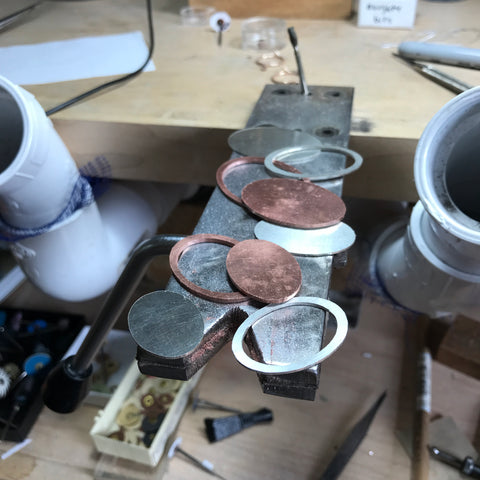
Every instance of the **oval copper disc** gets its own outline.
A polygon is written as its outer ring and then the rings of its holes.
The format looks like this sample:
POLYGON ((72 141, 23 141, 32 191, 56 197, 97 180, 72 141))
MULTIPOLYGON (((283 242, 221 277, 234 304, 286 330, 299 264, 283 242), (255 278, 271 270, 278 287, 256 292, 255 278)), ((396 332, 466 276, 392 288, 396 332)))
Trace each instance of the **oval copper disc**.
POLYGON ((242 200, 252 213, 269 222, 288 227, 304 229, 310 229, 321 228, 337 224, 343 219, 347 208, 341 198, 328 190, 310 182, 284 178, 272 178, 255 181, 245 186, 242 191, 242 200))
POLYGON ((226 304, 231 303, 241 303, 249 300, 241 292, 217 292, 202 288, 186 278, 180 270, 178 263, 184 251, 194 245, 204 243, 217 243, 231 247, 238 243, 238 241, 226 236, 211 234, 196 234, 185 238, 176 243, 170 252, 169 259, 170 267, 174 276, 181 285, 187 290, 198 297, 218 303, 226 304))
POLYGON ((302 281, 302 276, 300 267, 294 256, 281 247, 269 241, 252 239, 239 242, 229 251, 226 261, 227 271, 232 282, 242 293, 254 299, 264 303, 282 303, 294 297, 300 289, 302 281))
POLYGON ((228 189, 225 183, 225 179, 228 173, 235 168, 242 165, 249 164, 264 164, 264 157, 238 157, 223 163, 217 170, 216 175, 216 181, 219 188, 222 192, 226 196, 235 203, 241 206, 244 206, 242 200, 228 189))

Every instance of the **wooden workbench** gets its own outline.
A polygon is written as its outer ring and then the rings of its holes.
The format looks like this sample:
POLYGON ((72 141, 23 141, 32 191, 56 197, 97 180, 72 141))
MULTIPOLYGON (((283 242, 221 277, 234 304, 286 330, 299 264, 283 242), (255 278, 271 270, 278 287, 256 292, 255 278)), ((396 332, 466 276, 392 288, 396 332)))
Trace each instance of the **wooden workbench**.
MULTIPOLYGON (((410 352, 404 329, 409 319, 383 299, 367 296, 363 302, 358 326, 350 331, 343 347, 323 365, 316 402, 307 402, 262 395, 256 375, 235 362, 228 345, 208 364, 198 387, 201 397, 249 411, 266 405, 274 411, 274 424, 255 427, 215 445, 209 444, 203 431, 203 418, 217 412, 187 410, 179 427, 184 449, 199 457, 209 459, 228 480, 277 479, 317 479, 352 424, 359 418, 385 388, 389 394, 363 443, 343 473, 342 480, 408 479, 410 461, 395 433, 409 411, 403 398, 402 367, 410 352)), ((214 34, 205 28, 181 27, 178 12, 181 3, 154 1, 157 42, 154 58, 157 71, 143 74, 133 81, 54 116, 53 121, 80 166, 102 154, 107 158, 115 178, 213 184, 215 168, 231 154, 226 142, 229 133, 244 126, 265 84, 270 82, 272 71, 261 71, 254 61, 256 54, 239 49, 240 21, 235 21, 225 35, 223 48, 217 48, 214 34)), ((365 166, 346 182, 345 194, 374 198, 415 200, 412 164, 416 142, 430 118, 453 94, 430 82, 391 57, 392 45, 433 31, 440 39, 457 37, 454 32, 460 28, 471 46, 480 46, 477 33, 480 4, 475 0, 448 3, 419 1, 415 31, 358 29, 353 21, 324 21, 292 20, 298 35, 308 82, 312 84, 355 87, 351 147, 365 155, 365 166)), ((21 452, 0 463, 0 480, 91 479, 100 459, 88 434, 98 409, 89 405, 68 416, 57 415, 45 408, 31 432, 32 443, 21 452)), ((94 2, 47 2, 25 21, 0 35, 0 46, 13 45, 145 29, 144 2, 127 0, 98 0, 94 2)), ((473 442, 478 434, 480 382, 434 362, 433 375, 433 413, 453 417, 457 426, 473 442)), ((98 79, 28 87, 46 109, 98 83, 98 79)), ((165 480, 205 479, 212 478, 176 456, 169 463, 165 480)), ((441 67, 465 81, 480 84, 480 72, 441 67)), ((286 47, 282 52, 288 65, 294 67, 292 51, 286 47)))
MULTIPOLYGON (((215 169, 231 155, 226 140, 232 131, 243 128, 265 84, 272 83, 273 68, 263 71, 254 63, 258 53, 241 49, 241 19, 234 19, 231 27, 225 34, 222 48, 217 46, 215 34, 207 27, 190 27, 181 25, 179 11, 184 2, 153 0, 156 37, 154 60, 157 71, 145 73, 132 81, 52 116, 54 123, 79 165, 83 165, 102 155, 108 160, 115 178, 213 184, 215 169)), ((432 41, 458 43, 473 47, 480 47, 478 28, 480 5, 476 0, 437 2, 419 0, 414 30, 359 29, 354 20, 292 20, 286 23, 294 26, 298 36, 307 82, 312 85, 350 86, 355 88, 352 125, 351 147, 364 155, 366 161, 361 170, 346 180, 345 195, 400 200, 416 200, 412 164, 416 143, 429 120, 454 94, 427 80, 391 55, 397 44, 404 40, 419 40, 431 35, 432 41)), ((94 2, 46 2, 17 26, 0 34, 0 46, 24 44, 138 30, 142 30, 147 38, 145 2, 130 0, 98 0, 94 2)), ((104 79, 88 79, 47 85, 27 86, 45 108, 50 108, 100 83, 104 79)), ((480 71, 446 67, 440 68, 474 85, 480 84, 480 71)), ((280 51, 290 69, 295 67, 293 50, 288 46, 280 51)), ((2 2, 2 12, 17 8, 21 2, 2 2)))
MULTIPOLYGON (((367 436, 341 476, 341 480, 400 480, 409 478, 410 460, 396 434, 396 430, 408 427, 409 402, 405 400, 404 390, 409 387, 401 380, 405 356, 411 355, 411 344, 405 342, 406 317, 402 311, 396 310, 387 302, 377 297, 368 297, 363 301, 358 326, 350 331, 341 349, 323 364, 319 390, 315 402, 310 402, 263 395, 255 374, 236 363, 228 345, 209 362, 197 388, 201 397, 225 405, 251 412, 263 406, 273 409, 274 418, 273 424, 256 426, 215 444, 209 444, 204 432, 203 418, 223 415, 213 410, 187 410, 179 426, 178 433, 183 439, 182 446, 190 454, 213 461, 219 473, 229 480, 267 479, 272 480, 316 480, 351 427, 370 406, 382 391, 387 390, 387 398, 376 416, 367 436)), ((32 480, 62 478, 77 480, 92 479, 95 471, 109 465, 96 451, 89 433, 99 408, 84 406, 71 415, 60 415, 44 409, 29 436, 34 441, 19 453, 0 463, 0 479, 5 480, 32 480)), ((460 430, 472 443, 478 433, 480 382, 434 362, 433 369, 433 415, 451 416, 460 430)), ((207 479, 211 477, 180 457, 174 457, 168 464, 164 480, 207 479)), ((145 468, 131 463, 128 468, 132 476, 144 474, 145 468)), ((432 480, 442 480, 461 477, 431 476, 432 480)), ((159 478, 154 471, 138 478, 159 478)))

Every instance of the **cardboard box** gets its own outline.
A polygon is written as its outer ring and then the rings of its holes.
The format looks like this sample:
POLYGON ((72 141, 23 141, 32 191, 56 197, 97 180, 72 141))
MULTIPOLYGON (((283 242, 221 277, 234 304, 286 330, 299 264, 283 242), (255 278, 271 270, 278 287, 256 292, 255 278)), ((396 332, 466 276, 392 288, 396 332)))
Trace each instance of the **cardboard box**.
POLYGON ((167 442, 177 427, 188 403, 190 394, 199 380, 202 371, 198 372, 193 378, 185 382, 174 380, 157 379, 143 375, 139 371, 135 360, 104 409, 100 410, 90 434, 98 451, 107 454, 151 466, 156 466, 163 455, 167 442), (176 382, 179 386, 167 411, 149 447, 141 443, 132 442, 132 431, 127 428, 128 442, 116 438, 114 434, 121 429, 117 423, 117 418, 121 410, 125 408, 128 402, 135 404, 138 408, 143 409, 138 404, 138 393, 142 396, 149 392, 148 388, 143 390, 146 380, 152 382, 156 380, 170 382, 176 382))
POLYGON ((233 18, 247 18, 257 16, 265 16, 279 18, 296 18, 319 19, 343 19, 347 18, 351 15, 352 7, 352 0, 280 0, 276 1, 266 0, 235 0, 231 1, 223 0, 189 0, 189 5, 193 7, 206 6, 214 7, 218 11, 225 11, 233 18))

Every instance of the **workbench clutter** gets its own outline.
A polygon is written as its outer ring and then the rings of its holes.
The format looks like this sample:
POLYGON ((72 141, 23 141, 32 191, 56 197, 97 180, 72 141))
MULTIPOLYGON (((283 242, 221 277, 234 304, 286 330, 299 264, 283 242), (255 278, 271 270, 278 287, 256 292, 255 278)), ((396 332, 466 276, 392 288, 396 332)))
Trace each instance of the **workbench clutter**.
POLYGON ((165 451, 166 446, 177 427, 188 403, 190 394, 200 378, 201 372, 197 373, 193 378, 186 382, 142 375, 139 371, 135 360, 104 409, 100 410, 90 433, 96 447, 99 452, 153 467, 158 465, 165 451))
POLYGON ((41 391, 46 376, 64 355, 85 323, 83 317, 78 315, 20 309, 0 308, 0 440, 23 442, 36 420, 43 406, 41 391))

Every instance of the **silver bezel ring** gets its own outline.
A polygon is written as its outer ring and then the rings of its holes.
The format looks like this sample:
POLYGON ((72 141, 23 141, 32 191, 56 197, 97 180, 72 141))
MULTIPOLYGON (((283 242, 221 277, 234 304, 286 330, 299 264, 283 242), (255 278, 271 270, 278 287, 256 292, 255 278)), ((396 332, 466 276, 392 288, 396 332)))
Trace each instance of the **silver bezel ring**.
POLYGON ((359 169, 363 162, 362 156, 355 151, 345 148, 333 146, 309 146, 292 147, 276 150, 265 157, 265 168, 273 175, 279 177, 298 179, 307 179, 314 182, 328 180, 343 177, 359 169), (317 153, 336 153, 345 155, 347 158, 351 158, 353 162, 350 166, 325 173, 314 175, 308 175, 301 173, 296 173, 285 170, 276 166, 274 163, 276 161, 288 164, 288 157, 295 153, 314 151, 317 153))
POLYGON ((247 368, 260 373, 269 374, 287 374, 302 371, 312 367, 322 362, 336 351, 343 342, 348 331, 348 320, 343 310, 336 304, 329 300, 315 297, 296 297, 280 305, 270 305, 262 308, 251 315, 240 325, 235 334, 232 343, 232 351, 237 361, 247 368), (273 312, 284 308, 288 308, 293 306, 308 306, 317 307, 331 314, 336 319, 336 330, 335 334, 329 343, 317 353, 307 360, 282 364, 268 364, 259 362, 253 359, 246 354, 243 348, 243 341, 248 331, 254 324, 273 312))

